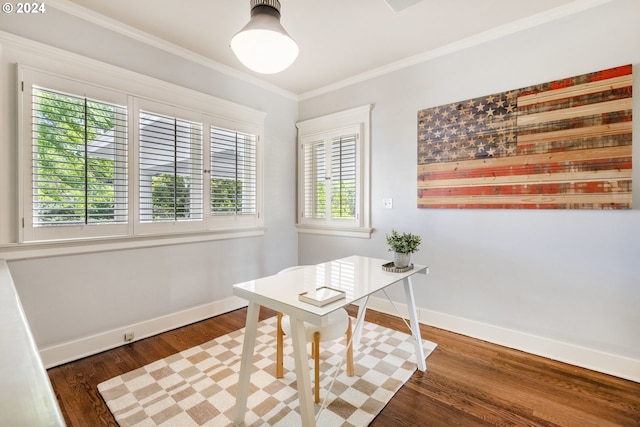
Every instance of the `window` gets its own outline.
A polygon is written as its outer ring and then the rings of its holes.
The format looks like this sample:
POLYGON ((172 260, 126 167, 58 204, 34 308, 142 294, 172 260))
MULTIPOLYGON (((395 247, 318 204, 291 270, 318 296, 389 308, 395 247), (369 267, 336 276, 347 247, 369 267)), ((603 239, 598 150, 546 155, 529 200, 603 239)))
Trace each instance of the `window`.
POLYGON ((259 219, 258 204, 258 136, 253 132, 241 132, 237 130, 216 126, 210 126, 210 202, 211 222, 223 227, 232 224, 257 224, 259 219))
POLYGON ((203 220, 203 164, 202 123, 149 111, 141 110, 139 114, 139 219, 140 223, 174 222, 203 220))
POLYGON ((122 91, 89 84, 20 66, 21 88, 19 115, 21 125, 19 138, 22 142, 20 169, 21 183, 19 211, 21 219, 20 242, 188 233, 224 230, 226 238, 236 229, 238 235, 256 235, 246 231, 261 226, 261 151, 260 138, 264 113, 220 101, 215 109, 216 99, 191 92, 187 99, 192 107, 179 107, 174 103, 154 101, 122 91), (221 111, 229 111, 230 118, 220 117, 221 111))
POLYGON ((257 160, 256 143, 256 136, 244 134, 238 132, 212 127, 211 132, 211 211, 213 215, 221 215, 234 214, 239 215, 256 213, 256 164, 257 160))
POLYGON ((22 180, 23 199, 27 201, 21 208, 24 227, 23 240, 46 240, 57 239, 61 236, 82 237, 93 237, 102 235, 125 234, 129 214, 128 199, 128 134, 126 97, 100 88, 83 85, 76 86, 73 94, 66 82, 51 75, 31 85, 23 101, 29 118, 22 129, 24 145, 23 156, 29 167, 22 180))
POLYGON ((300 216, 306 220, 313 218, 317 219, 322 218, 326 218, 326 191, 325 187, 327 178, 326 174, 325 145, 323 140, 309 140, 304 142, 301 147, 302 153, 304 173, 302 174, 304 181, 304 190, 303 194, 304 206, 300 216))
POLYGON ((34 126, 32 152, 34 169, 33 186, 33 219, 36 226, 51 225, 115 223, 127 222, 126 185, 126 108, 107 104, 92 99, 75 97, 40 88, 34 88, 33 95, 34 126))
POLYGON ((304 163, 304 209, 300 215, 306 219, 357 220, 356 207, 358 188, 358 180, 356 156, 359 133, 358 127, 334 137, 330 137, 326 140, 316 140, 316 136, 312 137, 307 141, 303 141, 302 148, 304 163), (330 158, 326 159, 326 152, 330 152, 330 158))
POLYGON ((356 219, 356 203, 357 187, 358 181, 356 156, 357 152, 357 143, 359 136, 356 132, 332 138, 331 143, 331 184, 328 190, 328 196, 331 201, 331 218, 356 219))
POLYGON ((298 228, 300 232, 331 234, 364 237, 370 237, 369 156, 369 126, 370 106, 367 106, 298 123, 300 152, 299 161, 298 228))

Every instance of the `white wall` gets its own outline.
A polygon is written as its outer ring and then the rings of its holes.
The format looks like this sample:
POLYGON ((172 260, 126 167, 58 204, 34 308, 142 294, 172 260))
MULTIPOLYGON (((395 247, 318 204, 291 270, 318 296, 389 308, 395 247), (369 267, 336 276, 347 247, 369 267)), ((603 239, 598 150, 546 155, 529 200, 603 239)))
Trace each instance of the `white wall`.
MULTIPOLYGON (((421 233, 424 243, 414 261, 431 265, 431 276, 416 279, 416 295, 425 322, 640 381, 640 275, 637 265, 640 253, 640 212, 571 211, 429 210, 416 208, 416 114, 421 109, 629 63, 640 64, 640 1, 618 0, 587 12, 321 96, 298 103, 291 98, 175 56, 49 8, 46 13, 27 22, 0 15, 1 30, 266 112, 265 235, 260 237, 9 261, 10 267, 36 340, 48 365, 122 342, 121 331, 136 327, 137 337, 233 306, 231 283, 274 272, 290 264, 318 262, 344 255, 359 254, 387 257, 384 236, 393 228, 421 233), (370 240, 295 234, 295 122, 356 106, 375 103, 372 120, 372 221, 376 231, 370 240), (382 198, 393 197, 392 210, 382 209, 382 198)), ((12 63, 33 57, 34 53, 14 48, 0 38, 0 255, 15 251, 17 212, 16 86, 12 63)), ((634 155, 638 159, 640 126, 635 120, 634 155)), ((634 192, 640 195, 640 171, 634 171, 634 192)))
POLYGON ((123 343, 123 331, 133 330, 138 338, 235 308, 244 301, 232 297, 232 284, 275 272, 297 262, 297 240, 295 229, 295 149, 297 102, 294 96, 218 72, 205 64, 189 61, 62 13, 49 7, 46 14, 26 21, 5 16, 0 18, 0 134, 0 258, 9 257, 9 265, 36 341, 48 366, 123 343), (71 249, 79 254, 51 256, 52 251, 44 251, 44 257, 32 258, 39 248, 23 250, 16 247, 17 235, 18 189, 16 111, 17 100, 15 62, 55 67, 57 49, 145 75, 265 112, 265 207, 264 211, 265 231, 263 236, 91 253, 71 249))
MULTIPOLYGON (((299 107, 300 121, 367 103, 375 104, 372 115, 372 220, 376 231, 371 239, 338 238, 299 234, 299 263, 315 263, 339 256, 355 254, 389 257, 384 239, 392 228, 418 233, 424 238, 421 250, 414 257, 414 261, 432 267, 429 277, 416 279, 416 297, 425 322, 524 350, 640 381, 640 168, 634 168, 634 211, 470 210, 439 210, 417 209, 416 191, 417 111, 431 107, 631 63, 635 65, 634 85, 640 88, 640 25, 640 1, 618 0, 610 4, 396 72, 302 101, 299 107), (382 209, 382 198, 393 198, 393 210, 382 209)), ((640 158, 640 120, 634 119, 634 158, 640 158)), ((640 111, 640 97, 636 95, 633 110, 640 111)), ((402 301, 402 293, 393 294, 402 301)))

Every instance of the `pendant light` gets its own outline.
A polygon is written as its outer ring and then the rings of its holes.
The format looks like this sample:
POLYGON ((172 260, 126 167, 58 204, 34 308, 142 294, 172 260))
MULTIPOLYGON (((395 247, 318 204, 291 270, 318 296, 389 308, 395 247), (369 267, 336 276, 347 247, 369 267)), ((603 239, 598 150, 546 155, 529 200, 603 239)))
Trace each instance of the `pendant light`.
POLYGON ((231 48, 239 60, 250 69, 259 73, 268 74, 278 73, 289 67, 297 57, 299 50, 297 44, 289 35, 280 23, 280 0, 251 0, 251 17, 249 23, 237 33, 233 37, 230 44, 231 48))

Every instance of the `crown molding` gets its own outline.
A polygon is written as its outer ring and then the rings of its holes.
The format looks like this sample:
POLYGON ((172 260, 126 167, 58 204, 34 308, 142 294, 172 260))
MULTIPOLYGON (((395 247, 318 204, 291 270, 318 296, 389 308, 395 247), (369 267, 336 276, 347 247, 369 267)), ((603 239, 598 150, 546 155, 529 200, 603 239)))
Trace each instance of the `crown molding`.
POLYGON ((618 0, 578 0, 477 34, 441 47, 398 61, 377 68, 317 89, 300 94, 296 94, 208 58, 167 41, 80 6, 67 0, 48 0, 47 5, 63 12, 177 56, 254 85, 289 99, 299 101, 309 99, 419 64, 473 47, 494 40, 504 37, 603 5, 618 0))
POLYGON ((170 42, 115 20, 66 0, 48 0, 46 5, 65 13, 148 45, 221 73, 269 91, 280 96, 296 101, 298 100, 298 95, 266 82, 258 78, 225 65, 170 42))
POLYGON ((381 76, 451 54, 532 28, 606 4, 618 0, 576 0, 570 3, 506 24, 488 30, 435 49, 398 61, 380 67, 351 77, 321 88, 303 93, 298 96, 300 101, 313 98, 322 95, 381 76))

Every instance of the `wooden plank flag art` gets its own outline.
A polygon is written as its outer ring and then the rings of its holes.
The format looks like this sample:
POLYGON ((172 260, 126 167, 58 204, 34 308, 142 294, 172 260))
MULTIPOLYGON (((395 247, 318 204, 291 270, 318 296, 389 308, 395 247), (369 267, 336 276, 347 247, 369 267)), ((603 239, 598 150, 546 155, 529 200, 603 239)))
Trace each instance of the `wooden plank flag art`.
POLYGON ((632 66, 628 65, 566 79, 418 111, 418 208, 580 209, 631 209, 632 190, 632 66))

